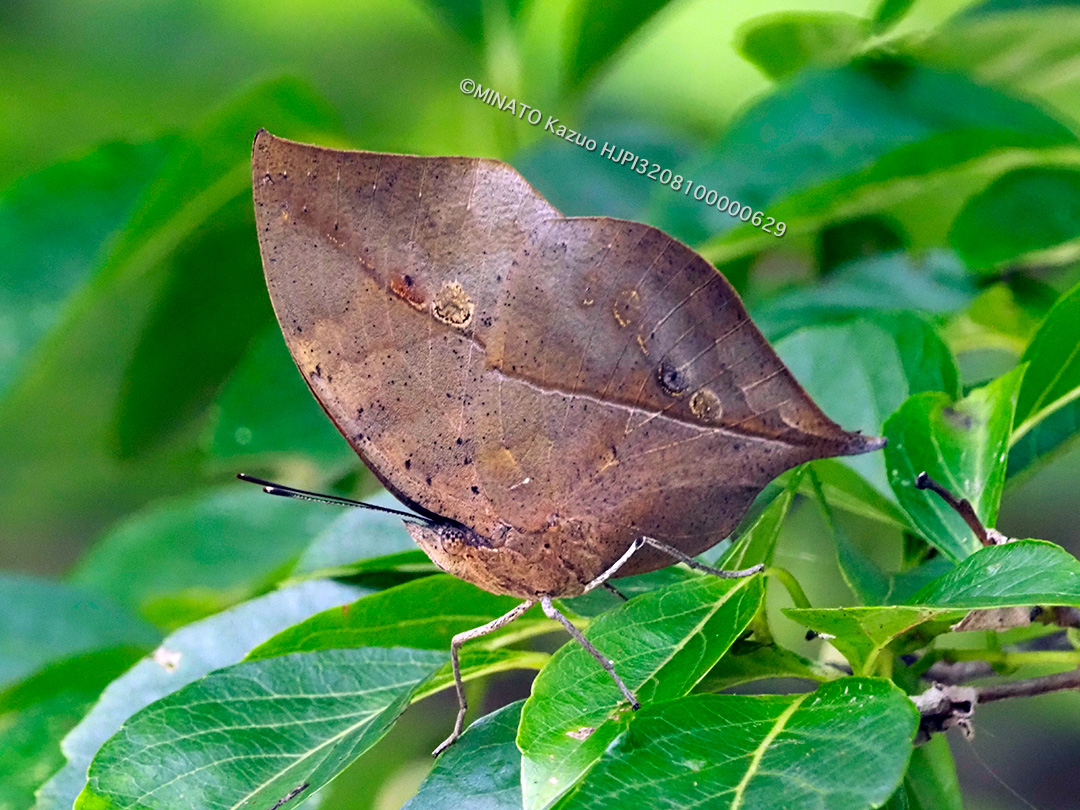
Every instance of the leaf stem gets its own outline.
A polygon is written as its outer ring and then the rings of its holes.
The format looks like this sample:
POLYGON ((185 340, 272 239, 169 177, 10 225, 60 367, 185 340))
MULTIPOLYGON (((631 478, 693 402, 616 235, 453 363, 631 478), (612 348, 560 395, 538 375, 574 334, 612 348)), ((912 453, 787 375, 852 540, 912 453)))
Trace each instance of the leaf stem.
POLYGON ((915 487, 921 490, 929 489, 943 499, 967 524, 983 546, 1000 545, 1008 540, 996 530, 986 528, 982 523, 970 502, 966 499, 956 497, 947 489, 923 471, 918 474, 915 481, 915 487))
POLYGON ((796 579, 790 572, 783 568, 774 566, 771 566, 765 569, 764 574, 766 577, 773 576, 784 586, 792 600, 796 608, 810 608, 811 604, 804 591, 796 579))

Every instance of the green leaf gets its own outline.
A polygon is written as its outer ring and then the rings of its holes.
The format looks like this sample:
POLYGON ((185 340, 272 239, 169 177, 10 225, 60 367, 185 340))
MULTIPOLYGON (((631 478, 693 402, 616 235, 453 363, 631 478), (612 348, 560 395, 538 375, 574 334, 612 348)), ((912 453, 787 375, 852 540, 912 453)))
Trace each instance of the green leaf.
POLYGON ((271 593, 177 630, 162 641, 155 656, 146 658, 105 688, 94 707, 63 740, 62 749, 67 762, 38 792, 37 810, 71 810, 78 795, 86 783, 86 772, 94 755, 134 712, 217 669, 240 661, 247 652, 268 637, 316 612, 354 599, 358 589, 327 581, 306 583, 271 593))
POLYGON ((961 309, 973 299, 977 290, 964 268, 951 253, 936 251, 920 258, 902 252, 879 255, 848 263, 812 285, 780 294, 750 309, 754 321, 772 342, 801 327, 847 320, 872 312, 893 313, 903 310, 929 316, 939 315, 961 309))
POLYGON ((244 354, 255 333, 272 321, 257 245, 249 238, 255 227, 250 201, 246 195, 233 198, 215 212, 214 217, 189 237, 169 259, 168 277, 150 314, 127 365, 114 419, 117 451, 121 458, 131 458, 169 441, 206 412, 220 388, 244 354))
POLYGON ((613 796, 624 807, 674 808, 699 807, 744 809, 820 807, 832 810, 865 810, 882 805, 897 788, 908 764, 918 717, 912 702, 888 681, 847 678, 820 686, 814 693, 790 696, 700 695, 642 709, 586 780, 558 810, 587 810, 610 807, 613 796))
POLYGON ((908 602, 926 585, 954 569, 955 563, 944 555, 937 554, 913 567, 890 575, 888 579, 888 588, 880 604, 895 604, 908 602))
POLYGON ((154 193, 129 224, 127 241, 121 243, 121 256, 157 251, 158 272, 164 274, 163 283, 127 363, 114 418, 115 441, 121 457, 131 456, 169 438, 207 408, 261 326, 273 320, 256 244, 250 239, 255 220, 250 202, 250 157, 252 134, 262 126, 284 127, 303 134, 318 131, 334 118, 322 99, 306 86, 296 81, 276 81, 259 86, 225 109, 196 133, 192 141, 154 185, 154 193), (182 220, 180 231, 174 230, 176 219, 182 220))
MULTIPOLYGON (((385 645, 389 639, 399 645, 425 649, 448 649, 452 638, 457 633, 473 629, 506 613, 523 600, 514 597, 494 595, 448 575, 436 575, 413 581, 366 596, 346 606, 324 611, 283 631, 252 651, 248 659, 260 659, 295 652, 337 648, 385 645)), ((519 633, 536 624, 551 625, 545 618, 535 621, 522 616, 504 632, 519 633)), ((490 647, 500 636, 489 635, 480 643, 490 647)))
MULTIPOLYGON (((802 477, 802 468, 771 481, 758 495, 730 537, 717 547, 722 549, 712 564, 727 569, 749 568, 754 564, 771 562, 779 532, 794 497, 794 486, 802 477)), ((622 594, 628 598, 674 584, 697 578, 698 574, 687 567, 675 565, 644 574, 616 579, 614 584, 622 594)), ((621 605, 624 600, 607 590, 598 588, 586 594, 559 601, 560 606, 577 616, 590 618, 621 605)))
MULTIPOLYGON (((206 326, 221 337, 237 335, 227 316, 208 326, 197 320, 199 311, 224 311, 215 291, 236 290, 227 279, 208 285, 188 319, 165 299, 183 288, 173 275, 205 272, 184 262, 188 245, 196 251, 202 234, 214 235, 237 226, 237 216, 250 223, 250 155, 252 134, 262 125, 297 138, 318 131, 329 115, 311 93, 291 81, 262 85, 195 130, 156 177, 144 177, 151 187, 103 262, 65 305, 64 315, 43 342, 32 367, 0 404, 0 456, 9 460, 0 481, 0 500, 12 505, 5 529, 27 538, 69 536, 73 524, 83 533, 89 520, 96 526, 160 493, 182 491, 197 474, 200 419, 184 420, 201 396, 211 398, 223 379, 221 358, 243 350, 243 346, 214 344, 206 333, 193 337, 189 329, 206 326), (119 401, 153 403, 146 422, 118 425, 119 401), (127 462, 116 457, 122 443, 133 452, 142 439, 146 438, 146 452, 127 462), (181 317, 173 331, 150 325, 165 315, 181 317), (198 386, 199 391, 176 391, 173 378, 198 386), (155 348, 145 341, 151 333, 163 343, 155 348), (177 393, 177 398, 155 399, 155 393, 177 393), (137 376, 132 369, 136 353, 141 357, 137 376), (208 345, 214 357, 203 354, 208 345)), ((248 245, 253 231, 233 231, 248 245)), ((42 540, 39 553, 46 553, 55 541, 42 540)), ((223 278, 237 269, 215 265, 223 278)))
POLYGON ((1028 472, 1049 461, 1064 451, 1080 433, 1080 406, 1073 402, 1051 413, 1018 437, 1009 454, 1007 472, 1008 477, 1017 476, 1028 472))
POLYGON ((315 460, 324 468, 358 466, 356 455, 311 394, 289 353, 277 322, 267 325, 250 345, 217 398, 209 451, 225 465, 234 466, 238 457, 257 457, 262 464, 268 456, 303 457, 315 460))
MULTIPOLYGON (((909 528, 910 521, 892 498, 888 498, 845 463, 834 459, 824 459, 810 463, 810 467, 828 503, 832 506, 850 513, 878 521, 901 530, 909 528)), ((814 494, 810 478, 804 477, 803 494, 814 494)))
MULTIPOLYGON (((997 283, 985 289, 962 311, 955 314, 945 327, 944 336, 954 353, 960 354, 991 350, 997 350, 1017 356, 1021 354, 1049 309, 1042 307, 1041 285, 1016 284, 1023 276, 1014 276, 1011 284, 997 283)), ((1049 295, 1051 304, 1058 299, 1055 291, 1049 295)))
POLYGON ((832 536, 836 547, 837 561, 842 577, 855 596, 864 604, 879 604, 883 602, 889 589, 889 581, 885 573, 854 544, 843 526, 835 518, 822 489, 814 478, 815 488, 824 523, 832 536))
POLYGON ((0 613, 0 689, 30 677, 56 661, 103 649, 130 646, 150 646, 158 642, 159 636, 155 629, 112 599, 85 589, 72 587, 63 583, 21 575, 0 573, 0 603, 5 607, 0 613))
MULTIPOLYGON (((957 369, 948 349, 930 326, 914 315, 897 315, 835 325, 811 326, 792 333, 776 344, 777 353, 808 392, 828 416, 848 430, 859 430, 869 435, 880 435, 886 418, 912 394, 925 391, 943 391, 953 394, 958 393, 957 369)), ((858 472, 886 496, 891 497, 883 455, 874 453, 841 461, 858 472)))
POLYGON ((142 654, 142 648, 113 648, 64 660, 47 668, 32 678, 0 694, 0 807, 20 810, 34 806, 34 792, 45 779, 60 768, 64 761, 60 746, 61 739, 81 718, 105 685, 142 654))
POLYGON ((7 391, 33 356, 34 348, 63 315, 65 298, 86 281, 116 232, 122 227, 145 188, 147 178, 153 176, 167 156, 172 141, 165 139, 140 145, 109 143, 77 160, 59 163, 16 181, 0 195, 0 244, 4 245, 4 261, 0 263, 0 289, 5 290, 0 302, 0 397, 7 391))
MULTIPOLYGON (((614 579, 613 584, 626 599, 671 585, 696 578, 697 574, 686 567, 675 565, 647 573, 614 579)), ((584 618, 593 618, 607 611, 621 606, 625 600, 605 589, 597 588, 585 594, 557 601, 562 611, 584 618)))
POLYGON ((847 263, 904 250, 908 240, 903 228, 889 217, 873 214, 867 216, 855 217, 829 225, 818 234, 815 252, 819 271, 824 276, 831 274, 837 268, 847 263))
POLYGON ((515 738, 524 701, 516 701, 478 720, 467 729, 459 740, 437 759, 434 768, 421 785, 416 795, 402 806, 402 810, 442 810, 455 806, 472 810, 522 810, 520 767, 521 759, 515 738))
POLYGON ((616 4, 602 0, 582 0, 577 5, 575 18, 570 22, 570 33, 567 40, 567 83, 572 89, 581 87, 598 72, 601 68, 640 27, 668 4, 669 0, 622 0, 616 4))
POLYGON ((1080 419, 1080 291, 1080 284, 1062 296, 1047 315, 1022 355, 1021 360, 1027 367, 1017 400, 1014 431, 1011 440, 1014 446, 1010 456, 1009 473, 1014 473, 1059 448, 1077 433, 1080 419), (1017 461, 1012 460, 1012 454, 1017 454, 1017 461))
POLYGON ((949 396, 938 393, 919 394, 908 399, 886 423, 885 432, 888 442, 884 452, 890 481, 900 503, 929 542, 953 560, 960 560, 979 548, 979 541, 963 519, 934 492, 915 488, 915 478, 924 471, 958 498, 969 500, 983 524, 991 527, 995 524, 1005 479, 1007 450, 1019 388, 1024 371, 1021 367, 954 403, 949 396))
POLYGON ((604 216, 648 222, 650 201, 656 181, 629 169, 629 165, 617 163, 600 155, 606 143, 617 144, 616 157, 624 149, 664 168, 672 168, 701 145, 654 123, 634 119, 613 121, 605 117, 588 118, 580 127, 599 144, 596 152, 567 148, 567 143, 548 138, 539 141, 514 157, 511 163, 548 201, 566 216, 604 216))
POLYGON ((1039 605, 1080 605, 1080 561, 1057 546, 1043 541, 1026 540, 1002 545, 982 548, 920 590, 905 606, 816 609, 785 609, 786 615, 818 632, 834 636, 831 642, 847 659, 858 674, 872 672, 880 654, 900 636, 930 621, 942 622, 944 629, 967 611, 1006 607, 1025 607, 1039 605))
POLYGON ((770 565, 772 561, 781 528, 800 485, 805 467, 799 467, 790 475, 785 486, 775 497, 748 528, 736 539, 732 545, 720 558, 717 566, 726 569, 746 569, 758 564, 770 565))
POLYGON ((241 663, 214 672, 137 712, 98 752, 88 770, 88 784, 76 803, 76 810, 102 810, 135 806, 149 810, 183 807, 195 810, 245 805, 270 808, 283 799, 309 798, 388 731, 415 691, 446 659, 445 652, 367 647, 353 650, 325 650, 241 663))
MULTIPOLYGON (((927 190, 926 177, 990 157, 1008 148, 1036 150, 1077 143, 1070 130, 1035 106, 978 84, 957 72, 937 70, 902 59, 880 57, 837 68, 806 70, 743 112, 709 153, 678 169, 682 176, 763 213, 807 232, 828 222, 889 211, 902 201, 927 190), (767 162, 757 159, 763 148, 771 155, 767 162)), ((778 238, 694 199, 658 188, 654 197, 660 226, 699 248, 714 264, 777 246, 778 238)), ((917 215, 899 221, 909 231, 929 214, 922 206, 917 215)), ((933 212, 942 209, 942 189, 933 188, 933 212)), ((944 194, 959 193, 946 186, 944 194)))
MULTIPOLYGON (((889 504, 894 511, 899 512, 891 503, 886 501, 853 471, 831 459, 809 465, 809 494, 816 498, 822 507, 824 522, 835 543, 839 569, 844 580, 855 596, 864 604, 876 605, 894 603, 911 595, 929 581, 952 567, 952 560, 939 556, 905 571, 888 574, 855 544, 833 512, 834 504, 860 515, 878 519, 883 518, 868 510, 847 507, 848 501, 861 495, 871 501, 876 499, 889 504), (823 480, 834 485, 838 482, 845 487, 856 481, 859 488, 830 490, 823 480), (847 482, 838 473, 842 473, 853 480, 847 482), (823 472, 830 477, 823 478, 823 472)), ((908 518, 902 515, 894 527, 908 531, 908 518)))
POLYGON ((914 4, 914 0, 881 0, 874 12, 871 22, 872 33, 879 34, 884 33, 901 21, 914 4))
POLYGON ((720 691, 739 685, 765 679, 784 678, 796 678, 818 682, 824 682, 845 676, 845 672, 838 668, 815 662, 773 643, 765 644, 745 638, 735 642, 729 650, 697 685, 693 691, 703 693, 720 691))
POLYGON ((911 807, 903 783, 882 807, 885 810, 911 810, 911 807))
POLYGON ((1022 97, 1033 98, 1075 120, 1080 114, 1080 80, 1075 69, 1076 42, 1080 40, 1080 10, 1071 4, 1052 3, 1039 7, 1024 2, 1025 7, 1000 13, 960 14, 941 27, 912 38, 905 49, 919 61, 942 69, 960 72, 983 84, 995 86, 1022 97))
MULTIPOLYGON (((761 605, 763 590, 760 576, 732 580, 700 575, 692 580, 641 595, 591 622, 584 634, 614 664, 616 671, 644 706, 687 694, 743 632, 761 605)), ((533 683, 532 693, 524 707, 517 741, 522 753, 522 780, 526 810, 548 808, 589 770, 626 723, 626 715, 615 710, 626 702, 610 677, 580 645, 573 641, 561 648, 533 683)))
MULTIPOLYGON (((949 228, 965 202, 1003 172, 1018 168, 1080 163, 1080 148, 1067 142, 1057 146, 1037 147, 1013 144, 996 133, 951 132, 934 136, 926 141, 898 148, 866 168, 796 193, 767 209, 769 215, 786 224, 789 237, 813 237, 818 231, 853 217, 879 215, 893 220, 906 231, 908 244, 935 248, 947 243, 949 228)), ((775 235, 744 225, 697 246, 698 252, 715 264, 738 261, 778 246, 775 235)))
POLYGON ((998 607, 1020 607, 1038 605, 1080 605, 1080 561, 1056 544, 1037 540, 1024 540, 999 546, 984 547, 920 591, 910 600, 911 604, 931 605, 943 609, 980 609, 998 607))
POLYGON ((886 608, 878 607, 815 609, 785 609, 785 614, 818 633, 826 636, 830 642, 850 663, 856 675, 872 674, 883 651, 897 638, 939 616, 941 612, 929 607, 914 607, 896 606, 886 608))
POLYGON ((869 34, 869 28, 865 20, 846 13, 804 12, 780 12, 752 19, 736 32, 736 48, 742 56, 755 65, 770 79, 779 80, 789 77, 805 67, 844 64, 861 49, 869 34))
POLYGON ((1080 168, 1030 167, 1012 171, 997 179, 970 200, 955 220, 949 236, 951 245, 971 268, 988 271, 1036 252, 1043 251, 1080 238, 1080 168))
POLYGON ((159 503, 124 520, 104 534, 73 571, 71 579, 134 606, 158 624, 174 627, 222 609, 270 587, 277 573, 301 551, 312 537, 339 515, 324 505, 268 497, 253 486, 237 482, 221 489, 200 492, 159 503))

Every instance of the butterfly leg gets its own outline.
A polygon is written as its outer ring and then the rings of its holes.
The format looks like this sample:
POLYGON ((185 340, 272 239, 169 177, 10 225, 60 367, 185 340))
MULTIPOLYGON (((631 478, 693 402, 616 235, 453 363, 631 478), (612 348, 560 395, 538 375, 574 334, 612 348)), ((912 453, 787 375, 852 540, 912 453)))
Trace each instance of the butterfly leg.
POLYGON ((641 707, 633 692, 628 688, 615 671, 613 663, 591 644, 576 626, 553 606, 550 597, 544 596, 540 601, 542 609, 546 616, 561 623, 567 631, 608 673, 622 693, 627 699, 635 710, 641 707))
POLYGON ((727 571, 704 564, 675 548, 655 539, 648 537, 639 538, 643 543, 651 546, 681 562, 685 563, 692 568, 706 572, 722 578, 740 578, 756 574, 764 569, 764 565, 759 564, 746 569, 727 571))
POLYGON ((647 538, 638 538, 632 542, 627 551, 606 570, 585 586, 583 593, 587 593, 592 590, 601 586, 608 587, 607 583, 639 549, 643 547, 647 538))
POLYGON ((460 669, 459 653, 461 646, 470 641, 500 629, 516 619, 536 604, 536 600, 526 600, 501 617, 481 626, 455 635, 451 643, 451 658, 456 692, 459 704, 459 709, 452 734, 433 751, 433 756, 437 756, 457 740, 462 732, 464 720, 468 706, 460 669))

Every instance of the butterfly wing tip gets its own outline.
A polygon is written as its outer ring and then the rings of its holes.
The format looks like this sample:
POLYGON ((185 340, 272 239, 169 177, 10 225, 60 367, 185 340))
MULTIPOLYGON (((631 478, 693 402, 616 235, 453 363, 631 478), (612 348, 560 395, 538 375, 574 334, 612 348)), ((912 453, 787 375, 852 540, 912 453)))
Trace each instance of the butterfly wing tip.
POLYGON ((848 452, 849 455, 862 454, 876 451, 885 447, 888 440, 884 437, 865 436, 860 433, 851 434, 852 440, 848 452))

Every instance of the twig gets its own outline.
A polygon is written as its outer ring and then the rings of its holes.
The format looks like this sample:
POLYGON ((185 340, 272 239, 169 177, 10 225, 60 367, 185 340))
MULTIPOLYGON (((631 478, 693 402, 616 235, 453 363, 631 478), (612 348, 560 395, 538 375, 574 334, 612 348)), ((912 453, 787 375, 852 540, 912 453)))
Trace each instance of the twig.
POLYGON ((978 702, 986 703, 1013 697, 1021 697, 1032 696, 1058 691, 1076 689, 1080 690, 1080 668, 1071 671, 981 687, 976 690, 978 694, 978 702))
POLYGON ((983 546, 1000 545, 1008 542, 1008 538, 994 529, 988 529, 982 524, 970 502, 966 499, 956 497, 924 471, 918 474, 915 481, 916 489, 929 489, 942 498, 950 507, 956 511, 959 515, 972 530, 983 546))
POLYGON ((969 739, 973 733, 971 720, 977 705, 1015 697, 1025 697, 1067 690, 1080 690, 1080 668, 1070 671, 1027 679, 979 687, 935 683, 923 693, 911 697, 920 713, 921 719, 916 742, 925 742, 933 734, 957 726, 969 739))

